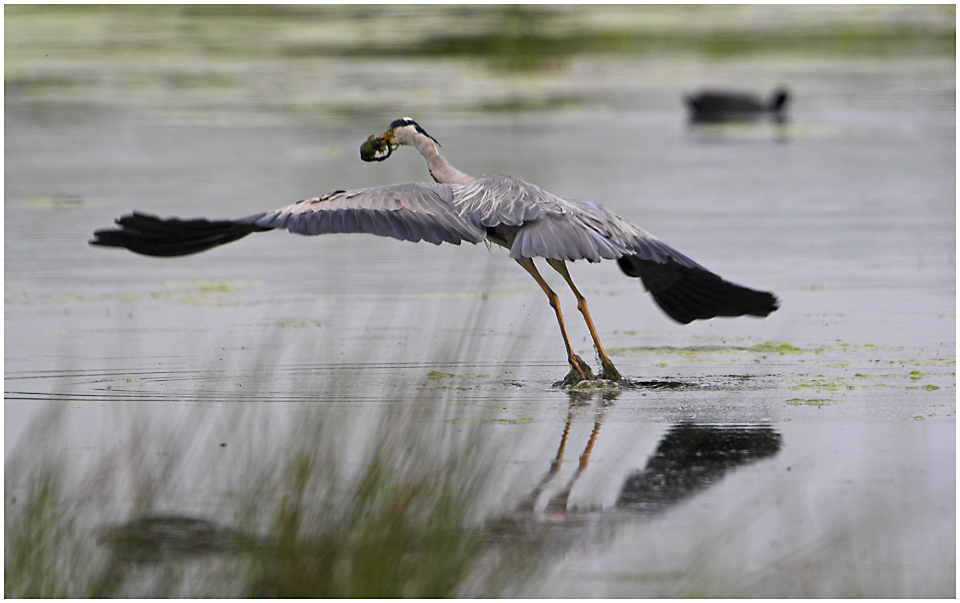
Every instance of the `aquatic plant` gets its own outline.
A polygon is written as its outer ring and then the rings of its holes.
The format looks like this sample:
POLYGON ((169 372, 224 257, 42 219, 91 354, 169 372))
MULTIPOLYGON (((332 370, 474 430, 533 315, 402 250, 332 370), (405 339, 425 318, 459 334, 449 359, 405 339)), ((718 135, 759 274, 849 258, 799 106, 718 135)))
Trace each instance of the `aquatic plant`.
MULTIPOLYGON (((174 511, 182 474, 201 479, 212 468, 205 460, 174 454, 161 462, 132 452, 142 445, 133 442, 100 460, 96 469, 75 483, 67 477, 77 470, 49 444, 40 450, 32 442, 57 442, 64 408, 55 408, 33 431, 43 437, 28 438, 26 448, 7 462, 5 514, 5 595, 9 597, 197 596, 296 597, 452 597, 482 555, 480 496, 497 456, 480 444, 474 429, 442 419, 443 405, 414 400, 391 406, 363 438, 363 427, 310 410, 268 442, 249 429, 253 422, 242 405, 228 411, 243 433, 234 433, 231 442, 251 442, 220 483, 210 479, 200 498, 215 501, 200 516, 174 511), (120 497, 108 503, 88 494, 96 487, 120 497), (141 475, 143 479, 125 480, 126 475, 141 475)), ((206 432, 199 426, 180 434, 146 434, 134 428, 131 437, 164 441, 174 450, 187 450, 206 432)), ((188 509, 197 504, 179 500, 188 509)))

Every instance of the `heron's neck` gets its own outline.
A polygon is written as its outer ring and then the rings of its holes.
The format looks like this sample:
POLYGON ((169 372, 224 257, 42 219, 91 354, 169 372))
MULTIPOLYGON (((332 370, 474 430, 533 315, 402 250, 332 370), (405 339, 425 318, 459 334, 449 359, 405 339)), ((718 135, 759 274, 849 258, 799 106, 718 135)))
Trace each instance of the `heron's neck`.
POLYGON ((430 172, 433 177, 437 182, 447 184, 463 184, 471 182, 476 179, 460 171, 448 163, 444 157, 439 154, 436 144, 430 137, 417 133, 414 138, 414 145, 427 161, 430 172))

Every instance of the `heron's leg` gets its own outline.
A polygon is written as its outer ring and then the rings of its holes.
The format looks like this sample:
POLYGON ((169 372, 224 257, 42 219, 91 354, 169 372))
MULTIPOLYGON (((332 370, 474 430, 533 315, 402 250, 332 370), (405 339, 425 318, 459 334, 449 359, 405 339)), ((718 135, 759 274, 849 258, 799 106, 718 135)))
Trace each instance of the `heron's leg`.
POLYGON ((601 378, 619 381, 621 376, 616 368, 605 352, 601 344, 590 314, 588 309, 586 300, 575 286, 563 260, 559 260, 547 259, 547 263, 558 272, 560 273, 573 292, 578 302, 578 308, 585 320, 597 351, 602 367, 601 378))
POLYGON ((574 372, 579 376, 579 380, 589 380, 593 378, 592 372, 590 368, 573 350, 564 323, 557 294, 553 291, 539 273, 534 264, 532 258, 517 258, 516 261, 522 267, 535 279, 549 299, 549 304, 555 311, 568 356, 568 360, 574 372))

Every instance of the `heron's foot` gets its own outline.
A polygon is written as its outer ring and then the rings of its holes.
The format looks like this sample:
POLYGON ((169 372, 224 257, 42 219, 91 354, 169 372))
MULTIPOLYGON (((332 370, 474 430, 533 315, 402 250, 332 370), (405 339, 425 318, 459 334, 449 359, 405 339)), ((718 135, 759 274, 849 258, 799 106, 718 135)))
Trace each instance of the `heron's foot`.
POLYGON ((555 384, 555 386, 562 387, 572 386, 583 381, 592 381, 594 377, 591 369, 583 359, 574 353, 569 360, 571 368, 563 380, 555 384))
POLYGON ((602 369, 599 378, 616 382, 622 381, 622 376, 609 358, 601 358, 602 369))

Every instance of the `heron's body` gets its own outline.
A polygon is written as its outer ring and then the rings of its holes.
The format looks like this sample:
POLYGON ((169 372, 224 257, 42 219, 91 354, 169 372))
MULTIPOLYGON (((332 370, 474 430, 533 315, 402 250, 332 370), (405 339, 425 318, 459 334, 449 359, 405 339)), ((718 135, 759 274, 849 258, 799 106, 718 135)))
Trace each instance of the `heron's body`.
POLYGON ((122 228, 97 231, 92 244, 123 247, 144 255, 171 256, 191 254, 239 239, 249 233, 279 229, 303 235, 362 232, 414 242, 451 243, 490 241, 509 249, 509 254, 539 282, 557 315, 572 370, 572 382, 592 377, 589 367, 572 351, 556 295, 537 272, 532 258, 543 258, 563 276, 575 294, 603 366, 602 377, 619 380, 618 372, 603 350, 584 299, 574 285, 565 267, 565 261, 616 259, 625 275, 641 279, 666 314, 682 323, 719 316, 766 315, 778 308, 776 298, 770 293, 752 290, 726 281, 595 202, 564 199, 512 176, 492 175, 474 178, 452 167, 439 153, 434 140, 414 122, 406 118, 395 121, 383 136, 371 138, 361 151, 363 159, 385 159, 397 145, 415 146, 425 158, 435 182, 411 182, 332 193, 240 219, 223 221, 164 219, 137 213, 116 220, 122 228))

